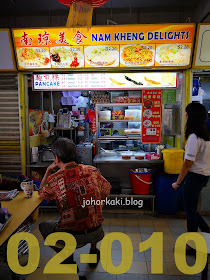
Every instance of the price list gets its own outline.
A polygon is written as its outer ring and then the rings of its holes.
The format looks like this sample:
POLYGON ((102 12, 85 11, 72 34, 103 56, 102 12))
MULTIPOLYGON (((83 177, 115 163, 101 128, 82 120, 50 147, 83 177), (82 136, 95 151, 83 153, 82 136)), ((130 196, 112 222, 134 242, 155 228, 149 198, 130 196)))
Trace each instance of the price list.
POLYGON ((128 73, 73 73, 71 74, 37 74, 33 75, 33 90, 49 91, 58 90, 93 90, 128 89, 138 89, 147 87, 150 88, 154 87, 165 88, 176 88, 177 74, 175 73, 153 73, 153 77, 154 81, 150 78, 149 74, 141 73, 135 73, 135 76, 128 73))
POLYGON ((142 143, 160 143, 161 141, 161 124, 162 102, 162 90, 143 90, 142 93, 142 143))
POLYGON ((33 75, 33 89, 36 90, 67 90, 90 89, 94 89, 109 88, 110 86, 110 80, 108 79, 106 74, 91 74, 87 73, 89 74, 59 74, 53 75, 49 74, 43 75, 41 74, 33 75))

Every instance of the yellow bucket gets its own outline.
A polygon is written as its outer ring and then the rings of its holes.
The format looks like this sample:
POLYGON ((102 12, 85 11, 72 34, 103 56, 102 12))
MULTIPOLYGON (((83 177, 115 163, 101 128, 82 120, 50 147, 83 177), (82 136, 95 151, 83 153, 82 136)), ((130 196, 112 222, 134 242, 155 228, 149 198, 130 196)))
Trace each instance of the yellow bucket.
POLYGON ((180 173, 183 162, 183 158, 184 150, 180 149, 170 148, 172 149, 165 149, 162 151, 163 155, 164 165, 164 171, 169 174, 178 174, 180 173))

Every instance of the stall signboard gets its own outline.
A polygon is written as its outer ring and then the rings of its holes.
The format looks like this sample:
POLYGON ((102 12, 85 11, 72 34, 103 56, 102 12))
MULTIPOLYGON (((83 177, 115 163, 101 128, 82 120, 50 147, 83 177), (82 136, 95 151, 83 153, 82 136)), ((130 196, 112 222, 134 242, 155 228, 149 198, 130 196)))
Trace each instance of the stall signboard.
POLYGON ((142 90, 142 121, 141 142, 144 143, 160 143, 161 141, 161 125, 162 103, 162 91, 161 89, 151 90, 153 89, 142 90))
POLYGON ((210 23, 202 23, 198 25, 196 40, 196 44, 195 49, 193 63, 193 68, 209 69, 210 67, 210 23))
POLYGON ((94 90, 99 89, 103 90, 118 89, 131 89, 136 90, 146 88, 177 88, 177 73, 173 72, 155 72, 151 73, 140 72, 136 73, 85 73, 63 74, 33 74, 33 90, 38 90, 42 91, 46 90, 50 91, 57 90, 94 90))
POLYGON ((13 29, 13 35, 18 65, 20 70, 29 69, 71 69, 126 68, 153 68, 174 67, 189 68, 191 64, 191 59, 194 36, 195 24, 188 23, 184 24, 175 24, 137 25, 93 26, 91 29, 83 28, 78 29, 61 27, 57 28, 31 29, 13 29))

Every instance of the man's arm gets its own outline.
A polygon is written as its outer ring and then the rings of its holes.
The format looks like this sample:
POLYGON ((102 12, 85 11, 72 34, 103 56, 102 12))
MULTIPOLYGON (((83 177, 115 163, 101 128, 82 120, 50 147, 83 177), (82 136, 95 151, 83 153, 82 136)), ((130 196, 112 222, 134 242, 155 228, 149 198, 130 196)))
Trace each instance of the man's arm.
POLYGON ((185 159, 184 163, 183 163, 181 171, 178 177, 177 182, 173 183, 172 186, 175 190, 178 189, 178 188, 181 184, 187 174, 193 163, 194 162, 186 159, 185 159))
POLYGON ((40 185, 40 189, 42 189, 45 185, 46 187, 48 177, 51 175, 52 170, 56 168, 57 166, 57 165, 54 161, 47 169, 45 174, 40 185))
POLYGON ((175 190, 179 187, 182 182, 190 169, 193 163, 195 162, 199 148, 199 145, 198 138, 195 134, 191 134, 188 139, 185 152, 185 159, 181 169, 181 171, 177 180, 178 181, 171 185, 175 190))
POLYGON ((57 166, 57 165, 54 161, 47 169, 45 174, 40 185, 39 191, 38 192, 40 197, 48 201, 56 200, 55 199, 54 194, 48 182, 48 178, 51 174, 51 173, 57 166))

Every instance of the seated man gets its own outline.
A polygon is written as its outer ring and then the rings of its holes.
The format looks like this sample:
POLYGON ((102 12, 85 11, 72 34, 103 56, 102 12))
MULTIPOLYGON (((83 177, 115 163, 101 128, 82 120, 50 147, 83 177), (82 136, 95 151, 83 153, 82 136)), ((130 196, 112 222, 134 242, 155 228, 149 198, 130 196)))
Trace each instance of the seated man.
MULTIPOLYGON (((56 200, 59 210, 61 218, 59 222, 55 220, 51 221, 51 220, 40 223, 39 228, 44 240, 49 234, 60 231, 67 232, 73 235, 77 241, 77 246, 91 243, 90 254, 97 254, 97 264, 100 257, 100 253, 95 244, 102 239, 104 235, 102 227, 103 218, 102 213, 103 202, 109 195, 111 186, 97 170, 95 167, 75 163, 76 147, 73 142, 66 138, 60 138, 52 145, 52 151, 55 157, 55 161, 48 167, 39 189, 39 193, 40 197, 48 201, 56 200), (51 172, 57 167, 61 168, 57 172, 51 175, 51 172)), ((73 255, 62 263, 73 263, 73 255)), ((61 251, 56 247, 52 247, 57 252, 61 251)))

